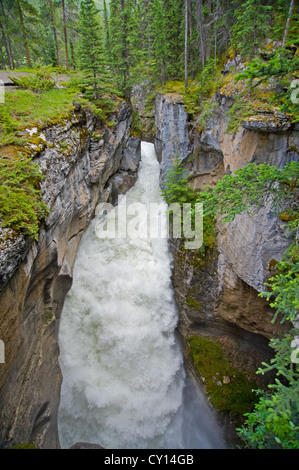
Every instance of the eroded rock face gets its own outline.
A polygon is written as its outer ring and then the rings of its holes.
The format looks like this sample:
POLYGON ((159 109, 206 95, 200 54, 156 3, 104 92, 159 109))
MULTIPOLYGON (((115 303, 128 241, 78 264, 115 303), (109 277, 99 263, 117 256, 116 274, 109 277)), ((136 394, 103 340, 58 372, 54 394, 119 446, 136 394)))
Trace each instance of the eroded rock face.
POLYGON ((45 150, 34 160, 40 164, 45 176, 42 186, 43 197, 51 209, 50 214, 41 228, 38 243, 20 239, 20 250, 13 256, 15 240, 2 251, 2 259, 6 261, 1 266, 2 281, 0 338, 4 341, 6 363, 0 365, 0 419, 1 423, 0 438, 1 446, 32 442, 39 448, 59 448, 57 420, 61 382, 62 378, 58 361, 59 351, 57 340, 60 318, 65 296, 71 286, 74 261, 80 240, 93 215, 98 201, 112 199, 118 191, 124 193, 135 183, 140 157, 140 140, 130 138, 131 109, 123 102, 113 119, 117 124, 114 129, 103 128, 90 113, 80 109, 69 121, 44 129, 43 136, 46 142, 45 150))
MULTIPOLYGON (((173 258, 173 281, 180 318, 179 327, 182 339, 193 334, 214 336, 221 340, 240 367, 255 372, 262 362, 270 358, 272 352, 268 346, 269 340, 274 337, 281 336, 289 327, 288 325, 272 324, 273 311, 265 299, 257 295, 265 289, 265 283, 273 272, 273 267, 282 257, 292 240, 286 236, 283 223, 278 217, 269 201, 265 200, 261 208, 250 214, 245 212, 239 215, 230 223, 216 223, 217 235, 213 249, 208 249, 204 256, 182 249, 180 240, 171 240, 170 247, 173 258)), ((298 161, 299 136, 295 126, 290 126, 283 116, 278 116, 274 126, 272 116, 264 120, 247 122, 234 134, 227 132, 228 122, 227 112, 234 102, 230 97, 218 96, 216 106, 204 129, 199 132, 195 126, 191 126, 187 138, 188 119, 182 119, 181 102, 159 97, 156 109, 156 127, 162 126, 156 141, 156 146, 162 166, 162 174, 171 164, 171 155, 178 154, 185 161, 189 176, 189 184, 195 189, 203 189, 206 184, 215 185, 224 174, 233 172, 251 162, 271 164, 283 168, 285 164, 293 160, 298 161), (184 132, 182 128, 177 132, 177 136, 184 136, 184 139, 175 139, 169 144, 174 128, 186 125, 184 132)))
POLYGON ((134 109, 138 115, 142 129, 140 129, 141 133, 141 140, 148 142, 153 142, 155 130, 154 131, 155 117, 155 112, 154 105, 155 101, 154 97, 152 93, 152 89, 151 84, 149 80, 145 80, 140 84, 134 86, 132 90, 131 97, 131 102, 134 109))
POLYGON ((217 223, 218 235, 217 240, 218 244, 218 248, 225 258, 226 262, 233 267, 234 271, 241 279, 258 292, 265 291, 265 281, 270 277, 273 272, 273 265, 280 261, 284 252, 285 252, 291 243, 293 236, 287 236, 287 230, 284 222, 280 219, 269 201, 252 213, 239 213, 231 223, 217 223))
POLYGON ((156 123, 155 146, 158 161, 159 161, 161 169, 161 181, 164 181, 168 169, 172 167, 177 156, 180 162, 181 161, 185 160, 189 154, 189 139, 187 123, 188 119, 188 115, 182 105, 182 103, 177 96, 169 95, 158 95, 156 103, 156 123))
POLYGON ((299 159, 298 148, 298 129, 296 129, 296 125, 292 125, 286 116, 261 115, 252 117, 242 123, 237 132, 234 134, 227 131, 229 119, 227 113, 233 103, 233 99, 225 96, 219 96, 212 116, 208 121, 201 135, 196 137, 202 143, 209 146, 222 153, 225 173, 230 172, 234 172, 239 169, 252 162, 259 163, 266 163, 276 166, 281 169, 288 163, 299 159))

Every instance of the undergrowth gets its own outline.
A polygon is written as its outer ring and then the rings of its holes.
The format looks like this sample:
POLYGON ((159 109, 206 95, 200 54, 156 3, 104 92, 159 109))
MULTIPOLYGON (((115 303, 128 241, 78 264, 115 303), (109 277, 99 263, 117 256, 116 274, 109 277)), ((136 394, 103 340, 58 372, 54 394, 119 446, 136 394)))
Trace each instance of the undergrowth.
POLYGON ((9 159, 0 160, 0 208, 1 222, 3 227, 10 227, 18 233, 22 233, 29 236, 37 241, 40 223, 49 213, 47 206, 42 199, 39 185, 43 177, 39 170, 39 166, 33 163, 31 159, 24 158, 20 153, 18 158, 13 160, 9 159))

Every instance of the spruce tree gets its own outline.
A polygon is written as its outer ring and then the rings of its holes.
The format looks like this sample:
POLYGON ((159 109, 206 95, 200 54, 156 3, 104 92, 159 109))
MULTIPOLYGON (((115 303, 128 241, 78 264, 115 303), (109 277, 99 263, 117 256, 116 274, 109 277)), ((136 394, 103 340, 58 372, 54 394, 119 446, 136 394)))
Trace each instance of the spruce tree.
POLYGON ((166 81, 167 52, 169 48, 169 44, 167 39, 166 30, 167 21, 164 0, 153 0, 152 3, 150 12, 151 16, 151 20, 149 26, 151 32, 152 44, 152 69, 154 77, 158 78, 164 85, 166 81))
POLYGON ((109 61, 111 61, 111 52, 110 35, 109 20, 109 16, 107 7, 106 0, 104 0, 104 6, 103 4, 104 10, 104 27, 105 45, 106 53, 109 61))
POLYGON ((134 74, 134 68, 139 64, 142 53, 140 45, 140 39, 139 26, 140 22, 139 9, 139 4, 138 0, 110 0, 110 20, 109 25, 111 56, 111 64, 118 87, 125 95, 129 99, 130 97, 134 74))
MULTIPOLYGON (((270 5, 265 5, 260 2, 260 0, 247 0, 246 2, 242 3, 240 7, 235 10, 235 17, 236 21, 232 29, 233 35, 233 42, 236 48, 240 50, 241 54, 244 58, 249 58, 255 55, 262 41, 266 39, 270 30, 271 24, 271 11, 273 7, 270 5)), ((235 0, 234 4, 237 4, 237 0, 235 0)))
POLYGON ((80 17, 80 67, 84 74, 84 84, 87 88, 87 92, 86 96, 90 98, 98 99, 105 86, 105 70, 103 46, 103 38, 100 20, 94 0, 84 0, 81 2, 80 17))
POLYGON ((59 68, 61 67, 60 56, 58 41, 56 25, 55 24, 54 12, 52 0, 48 0, 49 2, 49 4, 51 15, 52 26, 55 44, 57 57, 58 66, 59 68))
POLYGON ((165 9, 167 21, 167 27, 166 31, 168 48, 167 53, 167 71, 170 78, 176 78, 174 79, 182 78, 184 67, 184 33, 185 29, 184 0, 164 0, 165 4, 165 9))

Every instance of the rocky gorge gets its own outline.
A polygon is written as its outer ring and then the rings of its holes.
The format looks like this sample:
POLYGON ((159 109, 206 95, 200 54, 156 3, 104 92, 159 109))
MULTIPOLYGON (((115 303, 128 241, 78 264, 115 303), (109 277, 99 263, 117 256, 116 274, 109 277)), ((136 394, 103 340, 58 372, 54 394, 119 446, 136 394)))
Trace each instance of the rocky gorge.
MULTIPOLYGON (((1 270, 1 314, 0 337, 5 343, 5 364, 0 365, 0 419, 1 423, 0 446, 5 447, 20 443, 33 443, 39 448, 59 449, 57 417, 62 379, 58 361, 59 349, 57 339, 60 315, 65 297, 72 284, 72 271, 80 239, 93 216, 99 202, 117 203, 118 194, 124 194, 136 181, 140 155, 140 139, 129 134, 133 115, 125 102, 121 102, 113 119, 115 128, 103 127, 90 112, 77 106, 71 119, 40 130, 31 130, 42 143, 42 149, 31 148, 45 176, 42 186, 43 196, 52 211, 41 228, 38 242, 30 242, 22 237, 13 237, 8 229, 2 229, 1 270)), ((256 370, 262 360, 267 360, 272 356, 268 344, 270 338, 282 335, 286 327, 272 321, 270 304, 258 296, 271 273, 274 262, 278 262, 291 242, 283 230, 283 222, 273 211, 270 203, 266 203, 252 214, 242 213, 232 223, 217 223, 217 236, 213 246, 202 255, 183 249, 180 240, 170 240, 170 248, 173 259, 173 287, 179 314, 179 330, 188 367, 194 377, 204 385, 204 378, 198 376, 190 357, 187 338, 193 334, 215 338, 229 351, 231 361, 250 375, 256 370)), ((190 118, 181 99, 165 94, 157 94, 155 108, 155 133, 152 137, 161 169, 161 182, 173 162, 173 157, 178 154, 189 173, 189 184, 194 188, 202 188, 207 184, 214 184, 223 176, 251 162, 268 163, 282 168, 286 162, 298 161, 299 138, 297 129, 280 116, 244 121, 235 134, 227 131, 228 122, 227 111, 234 101, 228 96, 217 96, 218 103, 204 129, 199 132, 190 122, 190 118)), ((220 416, 229 433, 230 417, 220 416)), ((219 388, 223 385, 223 377, 219 377, 219 388)), ((268 380, 261 377, 261 384, 268 380)))
MULTIPOLYGON (((174 239, 169 242, 173 260, 173 284, 180 317, 179 328, 185 349, 186 362, 193 376, 205 387, 205 377, 199 377, 191 355, 188 340, 193 335, 208 338, 221 344, 230 363, 250 377, 262 388, 274 380, 272 375, 255 375, 262 361, 270 361, 273 353, 269 346, 269 339, 282 336, 292 325, 281 325, 278 320, 273 323, 273 312, 268 302, 258 295, 265 290, 265 284, 275 270, 275 266, 290 245, 294 236, 287 235, 284 222, 275 211, 271 202, 266 197, 260 207, 237 215, 232 222, 217 221, 213 240, 203 254, 185 250, 181 240, 174 239)), ((220 92, 216 95, 213 110, 204 127, 199 130, 184 108, 181 98, 171 94, 158 97, 156 105, 156 126, 155 145, 162 170, 173 165, 175 155, 179 155, 188 176, 189 185, 195 189, 204 189, 205 185, 214 186, 224 175, 232 173, 250 163, 267 163, 282 169, 285 164, 299 159, 298 145, 299 141, 298 124, 291 125, 286 115, 258 114, 243 121, 235 133, 228 130, 229 119, 228 112, 235 101, 232 97, 220 92)), ((233 421, 231 413, 220 413, 219 418, 225 427, 227 436, 235 438, 231 425, 233 421)), ((224 370, 219 370, 213 378, 221 393, 221 387, 230 381, 224 370)))
POLYGON ((1 364, 0 374, 1 404, 1 447, 22 443, 34 443, 37 448, 59 448, 57 421, 61 382, 62 378, 58 362, 59 350, 57 339, 60 317, 65 296, 72 284, 72 271, 79 242, 94 213, 98 202, 114 202, 118 194, 124 194, 136 181, 140 155, 140 140, 130 136, 131 110, 125 102, 121 102, 114 117, 115 125, 113 129, 103 127, 89 111, 76 105, 73 115, 67 120, 41 130, 34 129, 29 131, 42 142, 42 151, 36 152, 36 144, 32 144, 32 150, 45 176, 42 186, 43 197, 52 211, 41 228, 38 242, 31 242, 21 236, 13 237, 9 229, 3 229, 1 251, 1 321, 0 334, 5 346, 5 364, 1 364))

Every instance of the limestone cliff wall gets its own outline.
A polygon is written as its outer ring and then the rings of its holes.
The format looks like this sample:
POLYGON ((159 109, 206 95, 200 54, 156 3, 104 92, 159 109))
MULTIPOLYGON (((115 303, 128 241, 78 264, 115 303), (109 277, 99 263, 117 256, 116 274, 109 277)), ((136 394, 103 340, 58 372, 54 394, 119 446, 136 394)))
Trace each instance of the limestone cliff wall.
MULTIPOLYGON (((1 295, 0 306, 0 337, 5 343, 5 364, 0 364, 0 447, 32 442, 39 448, 59 448, 59 439, 57 429, 57 417, 62 377, 58 361, 59 353, 58 338, 59 322, 65 296, 72 284, 72 271, 79 242, 93 215, 98 202, 115 202, 119 193, 123 194, 135 183, 140 157, 140 140, 130 136, 131 109, 123 101, 112 119, 118 124, 112 129, 105 127, 89 112, 79 108, 70 119, 39 132, 35 129, 30 131, 44 141, 43 150, 36 155, 35 161, 39 163, 45 176, 42 186, 43 196, 52 211, 41 228, 38 242, 31 242, 21 236, 13 237, 12 232, 2 247, 0 262, 1 295)), ((6 230, 1 232, 7 235, 10 231, 6 230)))
POLYGON ((164 181, 168 169, 171 168, 176 157, 181 161, 185 160, 189 153, 189 143, 188 128, 187 124, 188 120, 188 115, 177 96, 169 95, 158 95, 156 101, 156 120, 155 147, 158 161, 159 161, 161 169, 161 181, 164 181))
MULTIPOLYGON (((274 212, 268 200, 265 204, 251 215, 244 213, 237 216, 233 222, 224 224, 217 223, 217 238, 213 249, 208 250, 203 257, 193 251, 183 251, 180 240, 172 240, 170 246, 173 257, 173 283, 180 316, 179 329, 183 338, 192 334, 215 336, 221 341, 240 366, 255 372, 262 361, 270 357, 271 352, 268 347, 269 339, 281 335, 283 331, 279 321, 272 325, 273 311, 266 301, 257 295, 264 289, 264 283, 270 276, 274 260, 279 261, 292 240, 286 237, 282 222, 274 212)), ((251 121, 244 121, 235 134, 227 132, 228 120, 227 112, 233 103, 232 98, 217 96, 217 104, 204 129, 200 130, 190 122, 181 102, 170 97, 158 97, 156 109, 156 128, 161 130, 157 133, 155 144, 161 165, 161 174, 172 165, 172 157, 178 153, 188 171, 190 185, 195 188, 204 188, 205 184, 214 185, 224 174, 233 172, 250 162, 267 163, 281 167, 293 160, 298 161, 299 134, 296 126, 290 124, 285 116, 271 117, 257 117, 251 121)))

